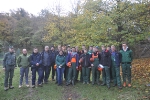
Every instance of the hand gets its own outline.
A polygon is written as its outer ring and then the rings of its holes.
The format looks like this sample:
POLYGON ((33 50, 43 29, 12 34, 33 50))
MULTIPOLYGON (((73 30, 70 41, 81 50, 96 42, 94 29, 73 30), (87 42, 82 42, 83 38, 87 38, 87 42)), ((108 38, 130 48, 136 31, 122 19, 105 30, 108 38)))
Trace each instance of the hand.
POLYGON ((36 66, 39 66, 39 63, 37 63, 36 66))
POLYGON ((2 69, 5 71, 5 68, 2 69))
POLYGON ((91 64, 92 67, 95 65, 91 64))
POLYGON ((78 70, 78 67, 75 68, 78 70))

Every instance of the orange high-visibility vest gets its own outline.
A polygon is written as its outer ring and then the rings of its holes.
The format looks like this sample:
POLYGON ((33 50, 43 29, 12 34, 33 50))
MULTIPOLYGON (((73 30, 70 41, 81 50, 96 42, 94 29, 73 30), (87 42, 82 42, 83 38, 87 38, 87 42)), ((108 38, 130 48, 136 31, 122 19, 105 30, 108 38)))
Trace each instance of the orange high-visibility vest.
POLYGON ((73 57, 71 60, 72 63, 76 63, 76 57, 73 57))

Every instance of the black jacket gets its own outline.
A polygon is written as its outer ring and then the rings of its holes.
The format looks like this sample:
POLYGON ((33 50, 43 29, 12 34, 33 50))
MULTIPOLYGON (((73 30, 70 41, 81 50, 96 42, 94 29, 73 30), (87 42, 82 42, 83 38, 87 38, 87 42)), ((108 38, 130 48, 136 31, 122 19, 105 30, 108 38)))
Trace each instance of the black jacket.
POLYGON ((102 51, 100 55, 101 55, 100 65, 101 63, 103 66, 107 66, 110 67, 111 65, 111 56, 110 52, 106 50, 107 51, 102 51))
POLYGON ((89 67, 91 65, 90 60, 90 56, 87 52, 87 54, 82 54, 80 57, 80 59, 83 59, 81 63, 81 66, 84 67, 89 67))
POLYGON ((54 51, 50 50, 49 52, 50 54, 51 64, 54 63, 55 63, 56 55, 57 57, 57 53, 54 49, 54 51))

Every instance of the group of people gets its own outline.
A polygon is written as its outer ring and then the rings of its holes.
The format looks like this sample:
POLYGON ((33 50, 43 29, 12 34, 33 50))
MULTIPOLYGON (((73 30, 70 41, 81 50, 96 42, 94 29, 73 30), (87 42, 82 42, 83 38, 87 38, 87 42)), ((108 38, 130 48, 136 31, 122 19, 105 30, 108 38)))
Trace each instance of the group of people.
POLYGON ((59 45, 57 50, 55 50, 53 46, 50 49, 49 46, 45 46, 44 50, 40 53, 37 48, 33 48, 33 53, 30 55, 28 54, 26 49, 22 49, 22 54, 17 58, 16 59, 13 46, 9 47, 9 52, 5 54, 3 61, 3 69, 5 70, 4 89, 5 90, 11 89, 15 88, 12 85, 12 81, 14 74, 14 70, 17 66, 20 67, 20 76, 19 87, 20 89, 23 85, 23 79, 25 74, 25 82, 27 87, 29 87, 28 76, 29 72, 29 68, 31 67, 32 77, 32 87, 33 89, 36 85, 36 73, 38 73, 38 78, 37 85, 41 87, 44 83, 46 84, 48 83, 51 70, 52 70, 52 80, 55 81, 55 71, 56 73, 56 85, 57 83, 60 87, 63 83, 63 78, 64 78, 66 82, 66 86, 71 85, 75 85, 75 84, 78 80, 79 74, 80 76, 80 81, 84 84, 88 84, 92 83, 92 85, 97 84, 102 86, 106 85, 109 90, 110 86, 110 82, 112 81, 113 83, 113 87, 118 86, 119 89, 122 89, 122 85, 120 73, 120 65, 122 68, 122 73, 123 87, 127 87, 125 86, 131 87, 131 65, 133 58, 132 50, 128 48, 127 44, 123 42, 122 47, 123 48, 119 51, 117 51, 114 45, 110 47, 101 46, 101 51, 99 47, 95 46, 90 46, 88 50, 84 44, 81 49, 83 50, 79 51, 78 47, 72 47, 72 49, 69 45, 67 46, 61 46, 59 45), (100 76, 102 73, 102 84, 100 84, 100 76), (90 78, 92 75, 92 81, 90 78))

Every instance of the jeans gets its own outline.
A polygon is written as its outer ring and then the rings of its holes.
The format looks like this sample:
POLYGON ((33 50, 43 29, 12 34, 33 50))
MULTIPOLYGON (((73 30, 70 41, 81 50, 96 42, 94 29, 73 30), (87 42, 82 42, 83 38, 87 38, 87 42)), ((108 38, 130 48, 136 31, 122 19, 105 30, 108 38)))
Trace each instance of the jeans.
POLYGON ((21 67, 20 70, 20 85, 22 85, 24 75, 25 73, 25 79, 27 85, 28 83, 28 79, 29 67, 25 68, 21 67))
POLYGON ((63 75, 65 68, 57 68, 57 76, 58 74, 57 79, 58 84, 62 84, 63 76, 63 75))
POLYGON ((36 77, 36 72, 38 72, 38 84, 41 84, 42 82, 43 69, 40 67, 38 68, 32 68, 32 85, 35 85, 36 77))
POLYGON ((51 70, 50 66, 43 66, 42 81, 44 80, 44 82, 47 82, 50 74, 50 70, 51 70))

